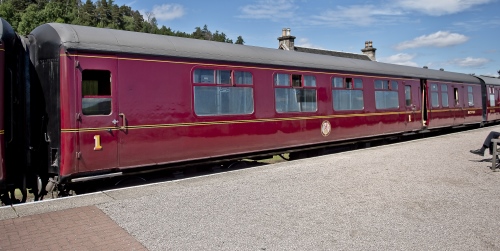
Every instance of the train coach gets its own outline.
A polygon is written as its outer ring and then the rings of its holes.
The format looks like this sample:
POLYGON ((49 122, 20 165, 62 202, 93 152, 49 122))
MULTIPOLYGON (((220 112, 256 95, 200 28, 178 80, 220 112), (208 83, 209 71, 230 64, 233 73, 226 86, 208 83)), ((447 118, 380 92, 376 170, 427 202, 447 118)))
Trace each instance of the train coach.
POLYGON ((498 106, 500 82, 493 78, 478 78, 471 75, 329 56, 124 31, 52 23, 39 26, 26 38, 31 65, 25 119, 29 127, 29 142, 26 167, 33 179, 25 185, 37 192, 40 179, 50 193, 55 187, 62 191, 79 182, 180 165, 265 156, 367 140, 376 137, 396 136, 437 129, 492 122, 500 119, 498 106))
POLYGON ((40 180, 36 181, 36 174, 27 169, 30 151, 29 147, 31 142, 27 134, 30 130, 27 118, 29 110, 27 109, 29 100, 27 93, 29 86, 29 58, 26 52, 27 46, 26 41, 16 34, 10 24, 0 18, 0 131, 0 199, 3 201, 12 201, 14 198, 14 188, 21 188, 23 194, 23 198, 26 198, 26 183, 35 184, 35 190, 31 192, 38 193, 41 188, 41 184, 40 180), (12 198, 7 198, 9 190, 12 198))

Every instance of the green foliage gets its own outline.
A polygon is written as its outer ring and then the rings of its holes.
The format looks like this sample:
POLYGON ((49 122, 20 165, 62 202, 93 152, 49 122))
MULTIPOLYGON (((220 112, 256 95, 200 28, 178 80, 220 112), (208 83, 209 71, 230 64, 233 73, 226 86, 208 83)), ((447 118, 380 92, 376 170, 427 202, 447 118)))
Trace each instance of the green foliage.
MULTIPOLYGON (((98 1, 86 0, 84 4, 81 0, 0 0, 0 17, 9 22, 17 33, 25 35, 30 33, 33 29, 42 24, 51 22, 64 23, 105 28, 133 31, 198 39, 229 43, 233 43, 233 40, 228 38, 224 32, 219 33, 219 31, 212 33, 205 24, 203 28, 197 27, 192 33, 188 33, 179 31, 174 31, 169 27, 163 25, 159 29, 157 21, 152 12, 145 12, 146 18, 137 11, 126 5, 119 6, 112 0, 96 0, 98 1)), ((235 44, 244 44, 243 38, 239 35, 235 44)))

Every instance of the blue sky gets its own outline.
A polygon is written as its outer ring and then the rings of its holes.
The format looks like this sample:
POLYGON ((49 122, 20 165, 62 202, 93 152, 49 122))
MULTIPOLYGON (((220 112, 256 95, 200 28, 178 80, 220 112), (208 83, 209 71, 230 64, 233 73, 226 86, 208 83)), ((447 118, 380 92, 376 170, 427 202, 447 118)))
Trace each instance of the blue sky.
POLYGON ((278 48, 278 41, 282 28, 291 28, 291 35, 296 36, 295 44, 299 46, 346 52, 359 53, 367 40, 371 40, 376 49, 376 61, 420 67, 427 66, 432 69, 438 69, 469 74, 497 76, 500 69, 500 0, 376 0, 372 1, 346 0, 327 0, 323 1, 303 0, 240 0, 236 1, 176 0, 172 1, 166 0, 116 0, 116 4, 121 5, 125 4, 142 13, 144 17, 147 12, 153 13, 160 26, 164 25, 173 29, 190 33, 198 26, 202 27, 206 24, 211 31, 219 30, 235 41, 240 34, 247 45, 271 48, 278 48))

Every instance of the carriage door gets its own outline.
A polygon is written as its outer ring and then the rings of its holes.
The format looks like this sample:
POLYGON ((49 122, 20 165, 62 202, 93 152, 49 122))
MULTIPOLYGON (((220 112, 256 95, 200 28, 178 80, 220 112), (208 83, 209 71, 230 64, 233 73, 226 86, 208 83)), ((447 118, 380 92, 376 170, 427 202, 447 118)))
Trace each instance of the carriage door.
POLYGON ((120 119, 118 114, 117 87, 116 79, 117 59, 101 58, 79 58, 79 65, 76 69, 76 73, 79 90, 79 100, 77 118, 79 126, 78 131, 78 147, 77 151, 78 167, 78 172, 92 171, 112 168, 116 168, 118 163, 118 143, 117 136, 120 119))
POLYGON ((454 125, 460 125, 464 123, 465 119, 465 111, 466 113, 464 101, 467 94, 466 93, 464 94, 465 89, 464 86, 460 85, 452 85, 454 98, 453 100, 454 104, 454 110, 453 108, 454 114, 454 125))
POLYGON ((429 121, 428 103, 428 97, 427 80, 425 79, 421 79, 420 82, 421 102, 421 117, 422 127, 424 127, 424 128, 429 126, 429 121))
POLYGON ((419 102, 420 102, 417 89, 418 85, 414 85, 410 82, 403 82, 404 86, 405 98, 405 104, 406 110, 405 117, 406 131, 412 131, 416 130, 421 129, 422 125, 421 118, 421 114, 417 112, 418 107, 420 107, 419 102))

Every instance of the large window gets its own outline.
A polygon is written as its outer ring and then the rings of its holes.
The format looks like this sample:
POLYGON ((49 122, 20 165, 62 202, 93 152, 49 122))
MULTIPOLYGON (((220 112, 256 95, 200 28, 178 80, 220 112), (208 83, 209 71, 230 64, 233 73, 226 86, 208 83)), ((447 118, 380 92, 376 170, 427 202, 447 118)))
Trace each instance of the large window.
POLYGON ((347 110, 361 110, 364 108, 363 91, 363 84, 362 79, 355 78, 351 78, 333 77, 332 80, 332 89, 333 105, 333 109, 338 111, 347 110))
POLYGON ((112 99, 111 92, 111 72, 104 70, 83 70, 82 73, 82 113, 85 115, 107 115, 111 114, 111 103, 112 99))
POLYGON ((316 79, 314 76, 306 75, 277 73, 274 76, 275 96, 276 112, 280 113, 295 112, 313 112, 317 111, 317 100, 316 79))
POLYGON ((398 89, 398 81, 378 80, 374 80, 375 93, 376 109, 392 109, 399 108, 398 89))
POLYGON ((195 113, 200 116, 250 114, 254 112, 253 87, 253 77, 251 72, 227 70, 201 69, 195 69, 193 73, 194 97, 194 101, 195 113))

